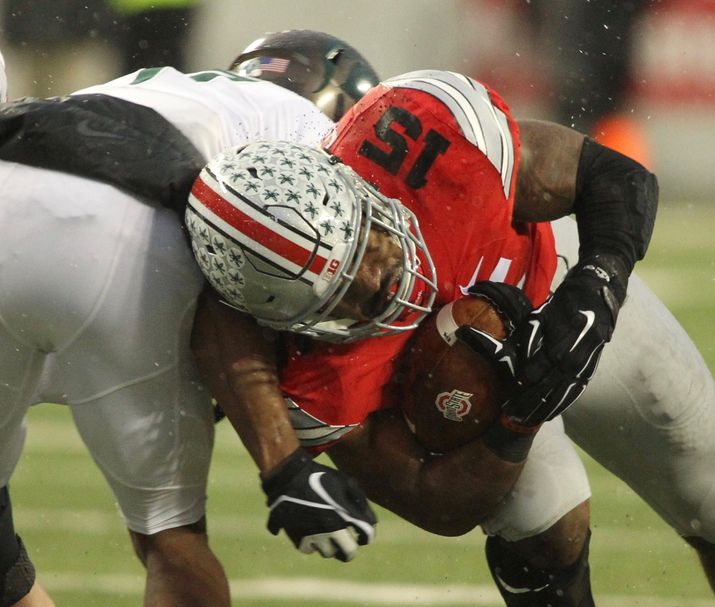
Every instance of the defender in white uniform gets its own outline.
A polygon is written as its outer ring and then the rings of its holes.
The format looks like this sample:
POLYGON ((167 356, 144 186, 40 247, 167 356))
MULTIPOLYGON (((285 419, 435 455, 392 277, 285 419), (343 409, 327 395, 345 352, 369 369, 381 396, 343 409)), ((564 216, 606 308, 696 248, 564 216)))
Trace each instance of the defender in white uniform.
MULTIPOLYGON (((562 415, 568 436, 598 462, 625 482, 649 504, 669 525, 697 549, 710 583, 715 584, 715 424, 715 381, 702 356, 683 328, 657 297, 637 275, 633 274, 628 286, 628 295, 611 342, 604 349, 599 366, 587 389, 577 402, 562 415)), ((552 223, 560 260, 552 289, 560 283, 569 267, 573 267, 578 258, 579 241, 575 220, 563 218, 552 223)))
MULTIPOLYGON (((228 587, 219 564, 208 548, 201 523, 205 510, 206 484, 213 438, 213 419, 210 398, 200 382, 189 345, 196 300, 204 283, 176 213, 111 185, 72 174, 0 160, 0 222, 3 234, 0 244, 0 488, 7 485, 21 453, 25 432, 22 421, 32 403, 49 402, 68 404, 83 440, 111 486, 140 555, 148 568, 147 604, 162 599, 173 605, 228 605, 228 587), (162 575, 173 574, 170 584, 162 575)), ((333 123, 308 101, 276 85, 220 71, 184 75, 171 68, 140 71, 76 93, 111 96, 153 109, 179 129, 206 160, 221 150, 261 138, 280 139, 317 145, 333 123)), ((77 127, 83 137, 99 137, 90 122, 77 127)))

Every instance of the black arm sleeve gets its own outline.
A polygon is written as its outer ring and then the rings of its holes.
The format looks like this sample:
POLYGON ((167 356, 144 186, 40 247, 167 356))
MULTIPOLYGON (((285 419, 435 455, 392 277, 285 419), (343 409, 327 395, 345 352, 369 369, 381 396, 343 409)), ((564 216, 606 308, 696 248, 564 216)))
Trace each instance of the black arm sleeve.
POLYGON ((624 267, 626 281, 636 262, 644 257, 653 231, 658 201, 658 185, 656 177, 641 165, 633 160, 590 139, 586 138, 583 145, 577 177, 574 209, 578 225, 580 244, 579 256, 581 261, 604 255, 615 257, 624 267))
POLYGON ((183 216, 189 192, 205 161, 197 149, 180 131, 153 109, 109 96, 96 94, 42 99, 21 99, 0 108, 0 159, 64 172, 98 180, 124 189, 152 204, 159 204, 173 209, 183 216))

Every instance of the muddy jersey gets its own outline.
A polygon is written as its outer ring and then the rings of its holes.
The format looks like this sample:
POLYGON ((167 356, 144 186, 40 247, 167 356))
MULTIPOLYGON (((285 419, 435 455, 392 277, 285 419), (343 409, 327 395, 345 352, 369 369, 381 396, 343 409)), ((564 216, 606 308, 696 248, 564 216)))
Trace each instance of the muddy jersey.
MULTIPOLYGON (((394 78, 374 88, 342 120, 326 146, 387 196, 398 198, 415 213, 436 268, 438 287, 436 307, 465 295, 468 287, 477 281, 490 280, 521 286, 536 306, 546 299, 556 264, 553 236, 549 224, 521 224, 512 221, 519 146, 518 129, 505 103, 488 87, 462 75, 439 71, 421 71, 394 78)), ((403 347, 410 336, 410 332, 337 345, 320 342, 291 347, 281 378, 295 427, 304 446, 320 451, 349 432, 373 411, 396 404, 390 386, 403 347)))

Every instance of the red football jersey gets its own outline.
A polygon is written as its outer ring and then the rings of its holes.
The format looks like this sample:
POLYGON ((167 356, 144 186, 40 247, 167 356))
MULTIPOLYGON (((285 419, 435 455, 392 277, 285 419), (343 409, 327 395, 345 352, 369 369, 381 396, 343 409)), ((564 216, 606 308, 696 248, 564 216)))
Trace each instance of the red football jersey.
MULTIPOLYGON (((550 224, 521 224, 512 222, 519 144, 518 129, 505 103, 488 87, 464 76, 443 71, 421 71, 391 79, 372 89, 339 123, 334 134, 326 144, 327 148, 387 196, 398 198, 415 213, 435 266, 439 288, 436 307, 463 296, 467 288, 476 281, 492 280, 520 286, 536 306, 546 299, 557 261, 550 224)), ((362 422, 374 410, 395 405, 389 387, 402 349, 410 336, 409 332, 337 345, 314 341, 304 352, 292 347, 281 375, 281 387, 289 399, 294 424, 303 445, 320 452, 362 422)))

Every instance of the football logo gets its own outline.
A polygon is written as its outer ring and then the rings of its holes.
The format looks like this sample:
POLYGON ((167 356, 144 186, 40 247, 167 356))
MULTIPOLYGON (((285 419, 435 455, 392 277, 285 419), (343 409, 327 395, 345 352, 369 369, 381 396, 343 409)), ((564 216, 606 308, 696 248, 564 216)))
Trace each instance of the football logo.
POLYGON ((472 407, 471 398, 473 394, 454 389, 450 392, 443 392, 437 395, 435 402, 436 407, 446 419, 458 422, 462 422, 464 417, 469 413, 472 407))

